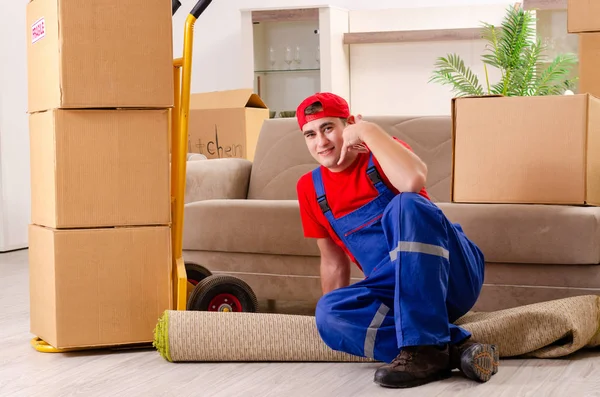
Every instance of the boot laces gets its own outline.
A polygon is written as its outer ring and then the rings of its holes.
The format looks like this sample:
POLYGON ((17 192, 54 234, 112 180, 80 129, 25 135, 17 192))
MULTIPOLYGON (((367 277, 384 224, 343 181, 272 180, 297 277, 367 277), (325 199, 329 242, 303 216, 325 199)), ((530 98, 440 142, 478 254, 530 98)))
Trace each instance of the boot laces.
POLYGON ((403 349, 399 355, 391 362, 391 365, 395 367, 398 366, 406 366, 411 362, 413 361, 415 356, 415 352, 411 351, 412 350, 403 349))

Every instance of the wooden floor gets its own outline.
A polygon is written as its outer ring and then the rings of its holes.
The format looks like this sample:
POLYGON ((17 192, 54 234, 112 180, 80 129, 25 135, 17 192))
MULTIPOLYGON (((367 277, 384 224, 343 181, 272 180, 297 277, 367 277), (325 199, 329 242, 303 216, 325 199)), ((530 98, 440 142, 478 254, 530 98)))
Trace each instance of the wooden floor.
POLYGON ((0 339, 4 345, 0 348, 0 396, 87 396, 199 396, 203 397, 218 396, 251 397, 316 396, 416 396, 514 396, 573 397, 600 396, 600 351, 580 353, 570 359, 554 360, 502 360, 498 374, 485 384, 477 384, 458 375, 448 380, 408 390, 392 390, 380 388, 371 381, 377 365, 369 364, 274 363, 172 364, 165 361, 154 350, 118 352, 103 352, 68 354, 51 354, 39 353, 30 347, 27 251, 0 254, 0 339))

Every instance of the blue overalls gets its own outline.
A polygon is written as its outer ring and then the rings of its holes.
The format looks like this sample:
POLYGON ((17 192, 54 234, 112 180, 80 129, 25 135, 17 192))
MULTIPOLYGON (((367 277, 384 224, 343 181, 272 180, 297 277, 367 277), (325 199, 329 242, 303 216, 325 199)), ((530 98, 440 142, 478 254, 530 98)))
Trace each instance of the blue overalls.
POLYGON ((481 291, 484 275, 484 257, 479 248, 466 237, 460 225, 451 223, 436 205, 418 193, 403 193, 396 195, 382 182, 371 155, 366 173, 379 193, 375 199, 345 216, 335 219, 328 205, 319 167, 311 173, 320 207, 336 233, 346 245, 364 271, 365 279, 349 286, 332 291, 320 299, 315 312, 317 327, 323 341, 332 349, 389 363, 396 357, 403 346, 456 344, 469 337, 470 333, 452 323, 465 314, 473 307, 481 291))

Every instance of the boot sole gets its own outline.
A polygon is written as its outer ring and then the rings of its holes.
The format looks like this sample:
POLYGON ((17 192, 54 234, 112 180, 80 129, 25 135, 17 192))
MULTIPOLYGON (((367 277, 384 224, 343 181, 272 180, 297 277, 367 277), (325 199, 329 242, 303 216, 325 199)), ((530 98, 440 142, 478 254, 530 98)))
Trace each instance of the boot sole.
POLYGON ((490 380, 492 376, 498 372, 499 360, 499 354, 496 345, 484 344, 477 344, 470 347, 463 352, 461 356, 461 371, 469 378, 481 382, 486 382, 490 380))
POLYGON ((382 387, 387 388, 410 388, 424 385, 435 381, 439 381, 450 378, 452 375, 451 371, 442 371, 425 378, 420 378, 409 381, 398 383, 387 383, 383 381, 379 381, 375 380, 375 383, 382 387))

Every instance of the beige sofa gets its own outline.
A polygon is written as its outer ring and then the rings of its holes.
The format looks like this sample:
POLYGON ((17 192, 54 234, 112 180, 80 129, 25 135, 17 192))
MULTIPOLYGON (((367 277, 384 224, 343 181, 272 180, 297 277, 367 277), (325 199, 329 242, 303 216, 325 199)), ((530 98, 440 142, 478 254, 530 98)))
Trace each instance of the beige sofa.
MULTIPOLYGON (((183 249, 185 261, 202 265, 213 273, 223 273, 233 275, 247 282, 260 300, 310 301, 316 302, 321 295, 319 272, 319 252, 315 241, 303 237, 296 195, 296 182, 301 175, 318 166, 309 154, 294 118, 265 120, 258 142, 254 162, 238 159, 188 161, 183 249)), ((600 208, 586 207, 537 205, 458 204, 449 202, 451 166, 451 121, 449 117, 379 117, 364 118, 376 122, 389 133, 407 142, 428 165, 429 173, 427 188, 433 200, 453 222, 460 223, 467 234, 483 251, 487 262, 484 288, 475 310, 494 310, 570 296, 600 293, 600 208)), ((354 267, 352 275, 354 281, 361 279, 362 274, 354 267)))

